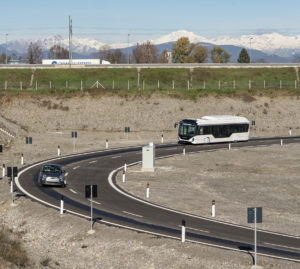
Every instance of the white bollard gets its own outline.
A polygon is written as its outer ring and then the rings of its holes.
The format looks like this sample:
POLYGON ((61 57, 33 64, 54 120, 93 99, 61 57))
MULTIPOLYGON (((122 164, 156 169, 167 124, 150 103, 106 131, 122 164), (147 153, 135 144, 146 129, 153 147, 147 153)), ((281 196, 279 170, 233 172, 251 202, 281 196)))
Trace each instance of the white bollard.
POLYGON ((283 146, 283 139, 280 140, 280 145, 283 146))
POLYGON ((5 176, 5 164, 3 164, 2 169, 2 178, 6 177, 5 176))
POLYGON ((291 137, 292 133, 292 128, 289 128, 289 134, 291 137))
POLYGON ((108 139, 106 139, 106 148, 107 150, 109 145, 108 144, 108 139))
POLYGON ((161 138, 161 142, 163 145, 164 141, 164 138, 162 133, 161 138))
POLYGON ((215 217, 215 200, 212 200, 212 217, 215 217))
POLYGON ((60 146, 58 144, 57 152, 57 156, 60 156, 61 154, 60 146))
POLYGON ((228 149, 231 150, 231 143, 228 144, 228 149))
POLYGON ((23 167, 24 163, 24 157, 22 152, 21 157, 21 164, 23 167))
POLYGON ((150 192, 149 183, 147 183, 146 194, 146 198, 149 198, 150 192))
POLYGON ((181 242, 184 243, 185 241, 185 236, 186 230, 185 232, 186 229, 185 224, 186 226, 185 220, 182 220, 182 231, 181 242))
POLYGON ((122 180, 123 184, 124 183, 126 179, 126 174, 124 170, 123 169, 122 180))
POLYGON ((65 197, 61 196, 60 205, 60 213, 61 215, 64 214, 64 198, 65 197))
POLYGON ((184 145, 183 150, 183 155, 187 154, 186 153, 186 150, 184 145))
POLYGON ((124 170, 126 174, 127 168, 127 166, 126 161, 125 159, 124 170))

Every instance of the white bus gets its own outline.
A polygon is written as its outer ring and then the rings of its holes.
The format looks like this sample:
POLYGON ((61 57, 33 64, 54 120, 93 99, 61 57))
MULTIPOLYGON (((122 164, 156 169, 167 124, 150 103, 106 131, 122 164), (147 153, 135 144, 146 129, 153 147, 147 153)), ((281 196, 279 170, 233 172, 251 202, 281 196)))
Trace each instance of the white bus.
POLYGON ((178 137, 178 143, 188 143, 197 144, 225 142, 244 141, 249 141, 249 121, 245 117, 225 115, 217 115, 215 116, 205 116, 199 119, 185 119, 181 120, 179 124, 178 137))

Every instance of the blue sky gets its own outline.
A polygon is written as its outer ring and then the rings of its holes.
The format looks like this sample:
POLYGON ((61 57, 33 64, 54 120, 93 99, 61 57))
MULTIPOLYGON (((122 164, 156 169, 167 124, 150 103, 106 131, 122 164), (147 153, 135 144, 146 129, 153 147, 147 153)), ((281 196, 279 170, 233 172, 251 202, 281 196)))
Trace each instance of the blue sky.
POLYGON ((127 34, 131 35, 131 41, 142 41, 148 39, 154 39, 174 31, 184 29, 205 37, 210 38, 222 35, 230 35, 235 36, 245 34, 254 34, 271 32, 275 31, 283 34, 290 35, 300 34, 300 0, 187 0, 183 1, 175 0, 133 0, 129 1, 113 0, 80 0, 1 0, 0 33, 0 44, 5 38, 6 32, 10 40, 22 38, 29 39, 35 39, 58 34, 68 37, 68 16, 71 15, 73 22, 73 35, 80 37, 89 37, 106 43, 119 42, 126 42, 127 34))

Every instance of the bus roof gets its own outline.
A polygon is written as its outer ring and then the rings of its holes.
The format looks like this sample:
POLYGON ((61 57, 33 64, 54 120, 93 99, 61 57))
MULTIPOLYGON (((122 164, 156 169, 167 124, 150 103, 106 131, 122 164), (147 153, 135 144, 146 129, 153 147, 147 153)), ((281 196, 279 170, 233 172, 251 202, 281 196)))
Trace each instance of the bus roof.
POLYGON ((239 116, 227 115, 212 115, 208 116, 203 116, 202 118, 198 119, 189 119, 196 121, 198 125, 204 125, 219 124, 240 123, 245 123, 249 124, 249 120, 247 118, 239 116))

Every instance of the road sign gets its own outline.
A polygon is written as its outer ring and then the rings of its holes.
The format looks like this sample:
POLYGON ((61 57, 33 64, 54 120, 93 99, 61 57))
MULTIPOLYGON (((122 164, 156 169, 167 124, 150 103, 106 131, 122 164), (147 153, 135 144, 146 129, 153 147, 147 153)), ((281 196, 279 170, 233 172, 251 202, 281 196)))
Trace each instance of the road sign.
POLYGON ((0 152, 4 151, 3 150, 3 146, 1 144, 0 146, 0 152))
POLYGON ((16 177, 18 176, 18 168, 16 167, 7 167, 7 176, 9 177, 13 177, 11 176, 16 177))
POLYGON ((73 139, 74 138, 77 138, 77 131, 72 131, 71 135, 73 139))
MULTIPOLYGON (((248 208, 247 211, 248 219, 248 223, 254 223, 255 221, 255 215, 254 208, 248 208)), ((262 223, 262 207, 257 207, 256 210, 256 223, 262 223)))
POLYGON ((255 120, 252 120, 252 126, 255 126, 255 120))
POLYGON ((26 144, 32 144, 32 137, 26 137, 26 144))
POLYGON ((85 185, 85 197, 87 198, 91 198, 91 186, 92 188, 92 197, 95 198, 97 197, 97 185, 85 185))

